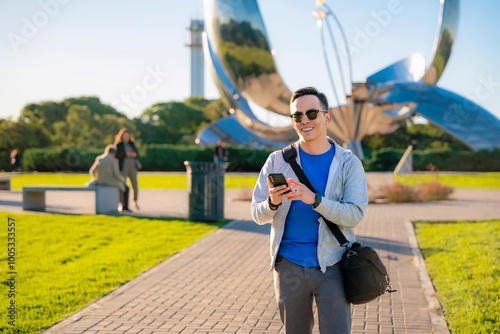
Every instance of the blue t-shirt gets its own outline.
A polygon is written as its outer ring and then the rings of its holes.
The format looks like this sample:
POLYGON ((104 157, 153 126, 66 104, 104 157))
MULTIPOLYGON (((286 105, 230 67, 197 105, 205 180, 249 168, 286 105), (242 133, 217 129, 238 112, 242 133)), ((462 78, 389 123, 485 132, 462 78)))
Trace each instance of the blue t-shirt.
MULTIPOLYGON (((318 235, 320 214, 314 210, 310 204, 306 204, 300 200, 292 201, 291 206, 286 218, 284 233, 278 254, 294 263, 304 267, 319 267, 317 253, 318 235)), ((316 191, 324 195, 330 168, 335 152, 335 148, 333 144, 328 151, 319 155, 312 155, 305 152, 299 147, 299 151, 302 168, 308 179, 316 191)))

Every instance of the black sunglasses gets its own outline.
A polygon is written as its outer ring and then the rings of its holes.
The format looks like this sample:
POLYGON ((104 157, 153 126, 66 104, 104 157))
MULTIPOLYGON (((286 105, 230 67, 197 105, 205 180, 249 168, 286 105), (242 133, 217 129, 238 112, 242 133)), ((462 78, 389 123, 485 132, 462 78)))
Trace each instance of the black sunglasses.
POLYGON ((300 112, 296 112, 290 115, 291 119, 295 122, 298 123, 302 121, 303 119, 304 114, 306 115, 309 120, 313 120, 317 118, 319 112, 321 111, 326 113, 327 111, 328 110, 324 110, 310 109, 304 113, 300 112))

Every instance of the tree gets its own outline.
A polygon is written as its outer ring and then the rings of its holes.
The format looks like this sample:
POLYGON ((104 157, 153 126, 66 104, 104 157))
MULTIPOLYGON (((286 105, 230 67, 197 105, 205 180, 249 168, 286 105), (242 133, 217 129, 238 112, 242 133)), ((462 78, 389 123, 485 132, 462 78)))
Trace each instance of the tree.
POLYGON ((0 120, 0 147, 5 150, 11 150, 16 147, 22 149, 33 147, 68 147, 72 146, 102 148, 107 145, 114 142, 114 137, 122 127, 128 127, 132 132, 139 143, 173 143, 192 144, 199 130, 210 122, 227 115, 227 109, 220 100, 209 100, 202 97, 191 97, 182 102, 170 102, 156 104, 144 111, 141 117, 131 120, 110 106, 102 103, 98 97, 84 97, 68 98, 60 102, 50 101, 29 104, 24 107, 17 121, 0 120))
POLYGON ((140 122, 135 123, 141 135, 142 143, 162 143, 179 144, 192 143, 197 132, 202 124, 208 121, 203 112, 198 109, 193 108, 182 102, 169 102, 156 104, 144 111, 140 118, 140 122))
POLYGON ((390 134, 381 135, 365 136, 362 141, 363 148, 371 150, 375 150, 385 148, 392 148, 405 149, 411 144, 417 149, 437 148, 441 147, 446 148, 452 148, 458 150, 467 150, 467 147, 459 141, 439 128, 428 122, 423 123, 416 121, 415 117, 410 117, 407 121, 402 124, 396 131, 390 134))
POLYGON ((202 97, 191 97, 183 101, 187 106, 194 109, 202 111, 207 119, 211 122, 226 116, 230 114, 229 113, 227 106, 223 103, 222 99, 209 100, 202 97))
POLYGON ((79 97, 77 98, 68 98, 60 102, 47 101, 36 104, 29 104, 24 107, 19 118, 18 122, 24 122, 34 124, 45 130, 49 137, 49 142, 46 146, 73 146, 96 147, 102 147, 114 142, 114 136, 122 127, 126 126, 135 131, 133 124, 127 117, 110 106, 102 103, 98 97, 79 97))
POLYGON ((21 156, 26 149, 32 148, 45 147, 50 144, 49 134, 36 120, 32 121, 28 119, 16 122, 9 120, 4 120, 0 119, 0 169, 6 170, 10 170, 9 161, 8 157, 13 149, 17 149, 21 156))
POLYGON ((220 98, 212 101, 208 104, 204 110, 205 117, 210 121, 212 122, 229 115, 229 112, 227 107, 220 98))
POLYGON ((63 103, 50 101, 47 101, 36 104, 29 104, 24 107, 18 120, 22 120, 40 124, 40 126, 44 127, 47 131, 52 132, 53 128, 53 124, 59 121, 64 121, 66 118, 68 109, 63 103))
POLYGON ((211 100, 205 99, 204 97, 198 96, 193 96, 195 97, 190 97, 185 100, 184 99, 184 104, 190 108, 202 111, 213 101, 211 100))
POLYGON ((102 103, 98 97, 87 97, 83 96, 76 98, 68 98, 63 101, 63 104, 68 108, 74 105, 87 106, 94 114, 103 115, 115 115, 122 118, 127 118, 124 114, 117 111, 116 109, 109 105, 102 103))

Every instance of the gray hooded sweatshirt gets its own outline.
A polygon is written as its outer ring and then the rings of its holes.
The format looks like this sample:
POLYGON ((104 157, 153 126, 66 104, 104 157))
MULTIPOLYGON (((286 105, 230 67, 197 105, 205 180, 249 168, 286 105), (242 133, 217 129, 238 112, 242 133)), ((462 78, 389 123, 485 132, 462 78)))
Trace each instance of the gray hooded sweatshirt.
MULTIPOLYGON (((330 142, 335 145, 335 154, 330 169, 324 197, 315 210, 332 222, 339 226, 340 230, 351 244, 355 241, 355 235, 353 229, 363 217, 368 203, 368 197, 365 172, 359 159, 350 151, 344 149, 329 138, 330 142)), ((269 194, 269 189, 267 183, 267 178, 270 173, 283 173, 286 178, 298 179, 290 165, 284 159, 281 151, 275 151, 268 158, 261 171, 253 193, 251 208, 251 213, 255 223, 261 224, 272 223, 270 238, 271 269, 272 271, 284 232, 286 218, 292 202, 283 197, 282 205, 275 211, 271 210, 267 201, 269 194)), ((326 267, 334 265, 341 260, 345 248, 341 246, 327 226, 322 217, 318 219, 319 224, 317 254, 321 271, 326 273, 326 267)), ((297 153, 297 162, 301 167, 300 156, 297 153)), ((298 141, 293 144, 298 153, 298 141)))

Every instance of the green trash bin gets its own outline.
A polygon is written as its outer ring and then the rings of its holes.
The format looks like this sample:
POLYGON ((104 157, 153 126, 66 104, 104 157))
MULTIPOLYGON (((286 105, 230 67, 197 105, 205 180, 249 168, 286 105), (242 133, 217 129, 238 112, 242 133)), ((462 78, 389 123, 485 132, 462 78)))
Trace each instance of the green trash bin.
POLYGON ((224 181, 225 171, 228 165, 227 163, 196 162, 192 161, 184 161, 187 171, 189 202, 189 219, 209 221, 220 220, 224 218, 224 181))

